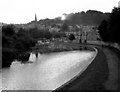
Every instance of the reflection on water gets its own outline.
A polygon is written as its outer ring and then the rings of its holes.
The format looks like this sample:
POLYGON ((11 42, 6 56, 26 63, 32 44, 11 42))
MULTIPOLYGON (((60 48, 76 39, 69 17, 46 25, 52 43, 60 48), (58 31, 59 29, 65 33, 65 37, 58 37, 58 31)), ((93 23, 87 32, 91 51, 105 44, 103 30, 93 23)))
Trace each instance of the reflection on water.
MULTIPOLYGON (((22 64, 16 61, 17 62, 12 63, 11 67, 9 68, 3 69, 2 74, 2 89, 7 90, 53 90, 59 87, 68 81, 76 75, 81 71, 87 66, 89 65, 90 61, 90 60, 95 54, 95 52, 89 52, 91 51, 83 52, 76 51, 73 51, 69 52, 64 52, 51 54, 45 55, 38 54, 38 58, 35 59, 35 62, 31 63, 22 64)), ((1 76, 1 72, 0 74, 1 76)))
MULTIPOLYGON (((29 61, 34 62, 36 61, 36 55, 34 53, 30 53, 29 61)), ((39 53, 39 55, 40 55, 40 54, 39 53)))

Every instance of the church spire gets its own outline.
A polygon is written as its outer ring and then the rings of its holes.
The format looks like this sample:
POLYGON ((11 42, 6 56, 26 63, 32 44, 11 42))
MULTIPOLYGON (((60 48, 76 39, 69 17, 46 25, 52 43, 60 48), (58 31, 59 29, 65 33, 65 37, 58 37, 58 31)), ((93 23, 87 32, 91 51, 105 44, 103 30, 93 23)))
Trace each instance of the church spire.
POLYGON ((35 22, 37 22, 37 17, 35 12, 35 22))

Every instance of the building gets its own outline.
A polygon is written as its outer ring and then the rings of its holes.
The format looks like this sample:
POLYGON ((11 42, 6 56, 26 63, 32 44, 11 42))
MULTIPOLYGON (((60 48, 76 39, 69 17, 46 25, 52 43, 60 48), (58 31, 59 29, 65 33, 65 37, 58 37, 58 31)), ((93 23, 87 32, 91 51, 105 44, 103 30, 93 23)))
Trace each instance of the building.
POLYGON ((87 41, 97 41, 98 37, 98 34, 96 30, 92 30, 88 32, 87 37, 87 41))
POLYGON ((96 41, 100 38, 98 32, 97 28, 96 30, 94 26, 83 26, 79 25, 81 26, 77 25, 77 29, 78 27, 79 31, 73 31, 75 30, 71 31, 73 30, 65 32, 68 37, 71 33, 72 34, 74 35, 76 39, 75 38, 76 42, 78 42, 83 43, 96 41))

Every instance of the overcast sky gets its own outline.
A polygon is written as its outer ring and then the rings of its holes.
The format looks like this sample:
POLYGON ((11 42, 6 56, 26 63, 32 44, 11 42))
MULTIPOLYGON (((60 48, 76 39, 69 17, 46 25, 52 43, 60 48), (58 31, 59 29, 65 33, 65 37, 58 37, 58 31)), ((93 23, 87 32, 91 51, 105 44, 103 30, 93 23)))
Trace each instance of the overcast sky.
POLYGON ((27 23, 33 20, 36 12, 38 20, 48 18, 54 18, 58 16, 60 16, 64 13, 68 13, 66 14, 72 13, 84 11, 89 10, 89 9, 96 10, 104 12, 111 12, 111 11, 115 5, 117 8, 118 4, 118 1, 120 0, 0 0, 0 22, 9 23, 27 23))

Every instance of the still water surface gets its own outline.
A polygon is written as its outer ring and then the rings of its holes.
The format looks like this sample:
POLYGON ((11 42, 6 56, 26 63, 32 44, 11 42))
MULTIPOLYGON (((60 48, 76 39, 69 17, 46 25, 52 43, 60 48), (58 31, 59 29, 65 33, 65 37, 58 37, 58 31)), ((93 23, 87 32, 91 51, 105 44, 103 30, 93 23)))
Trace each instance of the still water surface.
POLYGON ((74 77, 82 71, 92 62, 91 59, 95 56, 95 52, 91 51, 69 51, 71 52, 66 52, 56 53, 44 55, 39 54, 38 56, 33 63, 22 64, 18 62, 13 62, 10 68, 3 69, 1 73, 0 71, 0 77, 2 74, 2 84, 0 84, 2 86, 2 90, 54 90, 62 85, 74 77))

